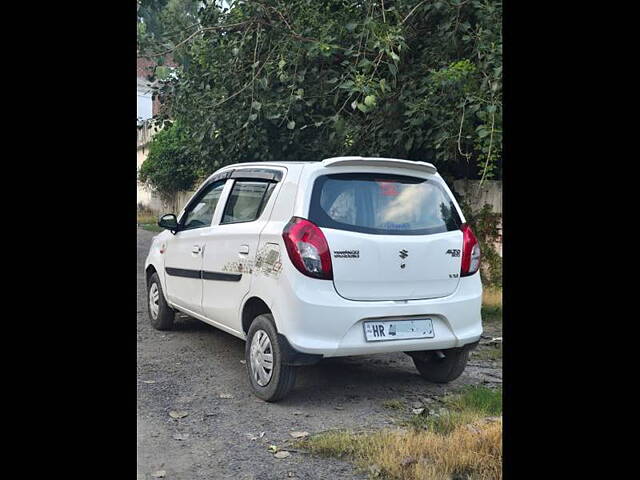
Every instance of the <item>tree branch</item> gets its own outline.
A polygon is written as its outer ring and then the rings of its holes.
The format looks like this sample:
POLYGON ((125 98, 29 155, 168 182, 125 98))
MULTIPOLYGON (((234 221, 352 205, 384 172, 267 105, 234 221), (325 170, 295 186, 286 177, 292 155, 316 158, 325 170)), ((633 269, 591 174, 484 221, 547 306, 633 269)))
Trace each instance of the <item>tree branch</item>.
POLYGON ((428 0, 424 0, 422 1, 414 7, 404 19, 401 23, 402 24, 404 24, 410 16, 414 13, 416 9, 426 2, 428 0))
POLYGON ((197 34, 213 30, 229 28, 243 25, 252 23, 252 21, 246 21, 233 24, 221 25, 209 27, 205 27, 198 30, 193 33, 177 44, 172 48, 164 52, 154 54, 150 54, 138 55, 138 58, 151 58, 159 56, 163 56, 171 53, 189 41, 197 35, 197 34))
POLYGON ((495 119, 495 111, 492 115, 492 122, 491 131, 490 142, 487 156, 487 160, 486 160, 482 177, 479 184, 479 189, 482 185, 487 171, 488 164, 490 160, 491 150, 492 148, 493 138, 495 119))

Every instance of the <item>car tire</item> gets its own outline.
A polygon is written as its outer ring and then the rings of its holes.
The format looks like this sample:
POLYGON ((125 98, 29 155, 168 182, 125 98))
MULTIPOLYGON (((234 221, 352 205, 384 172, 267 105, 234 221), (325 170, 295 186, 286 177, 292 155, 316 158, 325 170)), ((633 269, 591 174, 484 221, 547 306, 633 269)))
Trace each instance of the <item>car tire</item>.
POLYGON ((268 402, 274 402, 283 398, 291 391, 295 384, 297 368, 283 363, 283 352, 278 341, 277 332, 272 314, 261 314, 254 319, 249 328, 245 346, 245 356, 247 372, 252 389, 257 397, 268 402))
POLYGON ((147 309, 151 325, 158 330, 168 330, 172 329, 174 324, 175 312, 166 302, 159 277, 157 273, 153 273, 148 282, 147 289, 147 309))
POLYGON ((428 351, 411 353, 415 366, 422 377, 431 382, 436 383, 448 383, 458 378, 464 372, 469 356, 469 350, 465 348, 455 348, 441 351, 444 355, 443 359, 435 352, 428 351))

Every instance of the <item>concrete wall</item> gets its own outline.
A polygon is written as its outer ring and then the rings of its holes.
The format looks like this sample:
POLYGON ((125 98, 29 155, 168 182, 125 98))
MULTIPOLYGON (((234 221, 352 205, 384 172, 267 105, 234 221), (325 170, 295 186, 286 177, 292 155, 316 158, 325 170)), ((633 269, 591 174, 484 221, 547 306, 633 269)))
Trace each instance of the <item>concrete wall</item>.
MULTIPOLYGON (((457 194, 466 200, 474 211, 482 208, 485 204, 489 204, 493 207, 493 211, 502 214, 502 182, 494 180, 485 180, 480 188, 480 181, 476 180, 456 180, 454 183, 454 188, 457 194)), ((500 237, 500 241, 495 245, 498 252, 502 257, 502 226, 501 222, 498 228, 500 237)), ((459 202, 462 199, 458 198, 459 202)))
POLYGON ((461 194, 471 205, 474 210, 482 208, 484 204, 491 204, 494 212, 502 213, 502 182, 495 180, 485 180, 480 188, 480 181, 476 180, 455 180, 454 187, 456 193, 461 194))
MULTIPOLYGON (((455 191, 469 202, 474 210, 479 209, 486 203, 492 205, 494 212, 502 213, 502 182, 493 180, 485 180, 480 189, 478 180, 455 180, 454 185, 455 191)), ((164 205, 155 194, 139 183, 138 186, 138 202, 142 201, 158 214, 162 208, 173 208, 175 213, 179 212, 188 200, 195 192, 195 190, 179 192, 168 205, 164 205)), ((143 146, 138 148, 138 160, 137 167, 139 169, 149 151, 143 146)))
POLYGON ((166 213, 173 213, 178 214, 186 204, 187 202, 195 192, 195 190, 190 191, 185 191, 179 192, 174 196, 173 200, 168 204, 164 207, 171 210, 166 213))

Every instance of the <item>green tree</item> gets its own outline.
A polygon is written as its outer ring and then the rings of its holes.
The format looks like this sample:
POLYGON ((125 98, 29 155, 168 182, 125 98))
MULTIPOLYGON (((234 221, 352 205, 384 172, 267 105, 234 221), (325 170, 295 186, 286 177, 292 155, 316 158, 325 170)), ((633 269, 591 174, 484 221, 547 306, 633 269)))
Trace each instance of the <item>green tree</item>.
POLYGON ((194 156, 185 148, 189 141, 186 132, 178 122, 172 125, 168 125, 154 136, 150 143, 148 156, 143 163, 139 172, 139 180, 157 191, 165 202, 170 201, 176 192, 191 189, 198 177, 194 156))
MULTIPOLYGON (((137 12, 138 20, 137 27, 138 49, 141 52, 160 48, 168 51, 174 49, 176 42, 180 41, 187 33, 195 31, 199 28, 198 11, 202 2, 191 0, 138 0, 138 8, 137 12)), ((160 66, 163 59, 160 58, 160 66)))
POLYGON ((185 147, 196 160, 192 165, 201 172, 213 170, 218 165, 246 161, 293 160, 318 160, 328 156, 356 154, 395 157, 434 162, 444 174, 477 178, 499 178, 502 153, 502 66, 501 1, 490 0, 411 1, 407 0, 280 0, 238 1, 225 11, 214 4, 204 5, 197 13, 198 25, 171 42, 147 42, 142 51, 152 56, 170 52, 181 62, 176 77, 162 82, 157 92, 169 108, 160 121, 171 117, 180 121, 187 136, 185 147))

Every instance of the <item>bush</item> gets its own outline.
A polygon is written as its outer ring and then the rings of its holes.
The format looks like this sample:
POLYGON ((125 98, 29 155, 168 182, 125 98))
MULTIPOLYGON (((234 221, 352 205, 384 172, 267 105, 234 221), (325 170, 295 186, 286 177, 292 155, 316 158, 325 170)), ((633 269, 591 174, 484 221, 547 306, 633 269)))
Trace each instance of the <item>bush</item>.
POLYGON ((149 154, 139 170, 139 180, 157 191, 164 201, 169 201, 173 195, 177 192, 191 189, 197 179, 194 157, 189 151, 189 137, 179 124, 175 123, 157 133, 149 143, 149 154))

